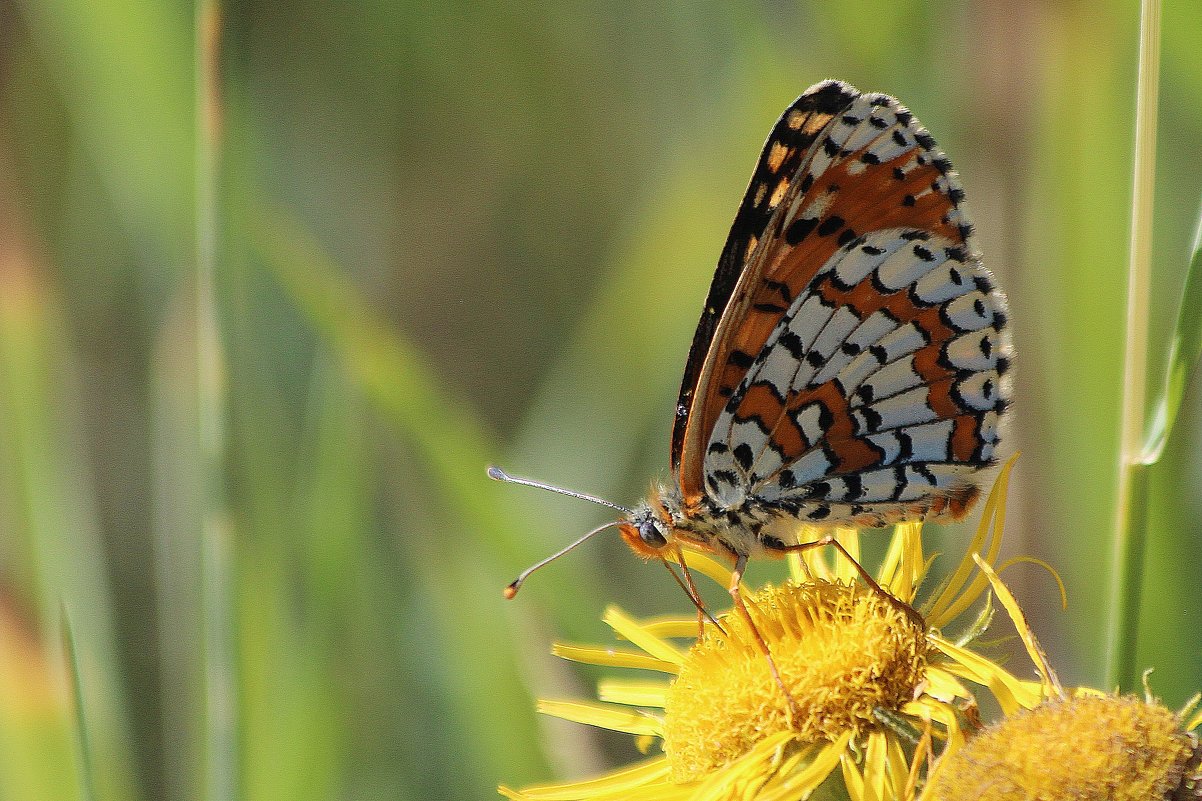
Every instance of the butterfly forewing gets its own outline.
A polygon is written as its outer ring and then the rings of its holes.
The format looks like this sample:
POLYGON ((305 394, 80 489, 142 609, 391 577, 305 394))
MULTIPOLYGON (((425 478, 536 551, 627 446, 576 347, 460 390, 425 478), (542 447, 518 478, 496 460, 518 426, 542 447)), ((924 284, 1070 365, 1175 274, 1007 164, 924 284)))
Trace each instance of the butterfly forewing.
POLYGON ((1004 299, 971 251, 971 227, 959 205, 963 194, 946 158, 906 109, 885 95, 861 95, 843 83, 827 82, 810 89, 779 121, 761 157, 738 217, 763 223, 732 231, 723 259, 741 248, 745 254, 736 282, 720 268, 709 300, 723 302, 717 326, 702 315, 680 402, 689 410, 687 430, 674 435, 674 462, 679 448, 681 490, 686 501, 706 493, 724 506, 736 506, 748 497, 788 510, 805 502, 809 518, 877 523, 928 512, 960 514, 974 496, 971 474, 992 461, 999 420, 1009 396, 1009 348, 1004 299), (822 107, 805 115, 797 130, 813 129, 808 146, 782 151, 794 110, 822 107), (708 340, 705 360, 698 366, 697 347, 708 340))
MULTIPOLYGON (((698 385, 719 324, 723 320, 737 283, 745 273, 750 254, 757 250, 794 175, 812 146, 834 116, 848 106, 858 92, 836 81, 829 81, 811 88, 787 109, 775 125, 766 142, 723 249, 690 350, 681 385, 672 436, 671 463, 674 472, 680 469, 685 447, 685 431, 695 404, 698 385)), ((707 431, 713 426, 711 419, 707 426, 699 421, 694 422, 707 431)))

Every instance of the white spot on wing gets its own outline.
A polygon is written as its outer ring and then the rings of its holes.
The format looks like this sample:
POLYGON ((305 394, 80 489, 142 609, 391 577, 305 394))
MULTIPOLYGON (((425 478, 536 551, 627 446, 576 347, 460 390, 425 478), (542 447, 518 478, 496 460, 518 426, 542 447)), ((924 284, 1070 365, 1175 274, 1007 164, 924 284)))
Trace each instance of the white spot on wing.
POLYGON ((973 291, 975 287, 971 279, 972 270, 968 264, 948 260, 937 266, 917 281, 914 291, 918 298, 924 302, 933 305, 942 303, 973 291))
POLYGON ((909 247, 903 247, 883 262, 878 270, 878 277, 882 285, 890 290, 897 291, 909 286, 931 271, 944 260, 943 249, 937 242, 943 240, 933 239, 926 242, 915 242, 909 247), (924 249, 936 258, 932 261, 926 261, 915 254, 918 248, 924 249))
POLYGON ((963 380, 956 383, 956 390, 962 399, 970 408, 980 411, 992 409, 996 402, 997 381, 995 373, 989 372, 973 373, 963 380))
POLYGON ((872 397, 880 398, 895 394, 919 385, 923 381, 914 369, 913 364, 914 356, 909 354, 882 367, 863 382, 863 386, 872 387, 872 397))
POLYGON ((871 430, 883 430, 932 421, 937 416, 928 404, 928 389, 924 386, 902 392, 852 412, 858 417, 866 417, 865 409, 870 409, 881 418, 879 425, 873 426, 871 430))
POLYGON ((948 303, 944 309, 944 314, 955 327, 962 331, 974 331, 991 324, 994 316, 990 308, 985 295, 978 290, 954 299, 948 303))
POLYGON ((990 370, 996 366, 996 349, 994 341, 995 332, 991 328, 983 330, 969 332, 960 335, 948 342, 945 347, 945 352, 949 361, 959 369, 979 371, 990 370))

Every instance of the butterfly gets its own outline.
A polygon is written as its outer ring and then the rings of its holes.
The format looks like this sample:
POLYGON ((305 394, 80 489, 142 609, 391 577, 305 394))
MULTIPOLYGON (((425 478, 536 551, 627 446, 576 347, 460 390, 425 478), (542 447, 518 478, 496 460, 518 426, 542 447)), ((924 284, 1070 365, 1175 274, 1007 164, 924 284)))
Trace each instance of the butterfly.
POLYGON ((645 502, 633 508, 488 469, 493 478, 550 489, 616 508, 624 517, 600 527, 522 574, 505 592, 510 598, 530 573, 611 525, 640 556, 667 558, 683 545, 722 555, 733 563, 733 596, 749 559, 803 548, 800 525, 878 527, 901 521, 962 519, 979 497, 983 472, 995 464, 1001 425, 1010 405, 1012 350, 1005 297, 977 255, 958 177, 930 134, 898 100, 830 80, 812 86, 782 113, 764 146, 727 238, 692 342, 677 402, 670 449, 671 481, 655 486, 645 502))

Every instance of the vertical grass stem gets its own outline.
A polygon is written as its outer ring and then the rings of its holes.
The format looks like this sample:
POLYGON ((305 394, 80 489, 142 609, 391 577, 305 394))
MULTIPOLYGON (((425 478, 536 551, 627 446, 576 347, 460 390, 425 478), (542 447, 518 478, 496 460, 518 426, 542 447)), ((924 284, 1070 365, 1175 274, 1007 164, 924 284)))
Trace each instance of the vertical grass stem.
POLYGON ((1135 127, 1134 172, 1128 270, 1128 294, 1121 416, 1119 471, 1115 517, 1111 603, 1107 650, 1107 686, 1134 691, 1134 662, 1138 625, 1139 602, 1142 591, 1142 568, 1147 536, 1146 471, 1142 456, 1146 416, 1148 325, 1159 74, 1161 3, 1157 0, 1142 0, 1135 127))

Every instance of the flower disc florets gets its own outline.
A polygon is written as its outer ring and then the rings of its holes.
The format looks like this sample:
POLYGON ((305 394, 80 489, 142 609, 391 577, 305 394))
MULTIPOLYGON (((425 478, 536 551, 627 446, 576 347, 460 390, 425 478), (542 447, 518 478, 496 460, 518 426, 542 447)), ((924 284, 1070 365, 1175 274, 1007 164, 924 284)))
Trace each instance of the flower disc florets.
POLYGON ((1198 774, 1200 753, 1195 735, 1183 730, 1179 717, 1164 707, 1135 698, 1106 696, 1080 696, 1063 701, 1053 700, 995 724, 947 758, 923 797, 926 801, 957 801, 968 798, 978 801, 1090 801, 1097 798, 1118 801, 1183 801, 1202 797, 1198 774))
POLYGON ((830 740, 875 724, 874 709, 896 711, 912 699, 923 678, 928 656, 924 630, 898 603, 860 584, 814 581, 768 588, 748 598, 751 615, 800 714, 790 717, 789 705, 745 619, 732 613, 721 621, 726 633, 714 631, 693 647, 668 693, 664 720, 665 748, 675 781, 687 781, 734 761, 767 736, 791 729, 799 742, 830 740))

